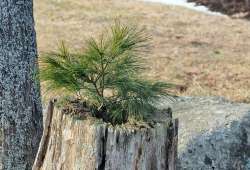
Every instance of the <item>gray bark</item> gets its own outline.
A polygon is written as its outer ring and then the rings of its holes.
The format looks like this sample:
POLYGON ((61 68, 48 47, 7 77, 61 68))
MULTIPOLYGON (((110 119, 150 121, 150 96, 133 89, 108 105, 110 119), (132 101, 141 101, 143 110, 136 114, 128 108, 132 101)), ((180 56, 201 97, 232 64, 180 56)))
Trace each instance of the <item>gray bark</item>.
POLYGON ((40 94, 39 81, 36 80, 37 70, 37 58, 36 37, 34 28, 33 9, 33 0, 1 0, 0 3, 0 103, 1 125, 3 129, 4 136, 3 147, 3 169, 10 170, 16 170, 31 169, 39 144, 42 133, 42 110, 40 98, 40 94))
POLYGON ((53 115, 54 107, 54 105, 55 101, 50 101, 47 109, 46 118, 44 122, 44 129, 42 137, 40 143, 39 148, 37 153, 36 158, 33 165, 32 170, 39 170, 42 165, 47 149, 48 144, 49 140, 49 137, 51 129, 51 123, 53 115))
POLYGON ((68 115, 62 114, 61 110, 55 109, 52 120, 48 145, 43 161, 39 170, 121 170, 176 170, 177 146, 177 129, 178 123, 164 114, 160 115, 161 120, 154 120, 158 122, 151 126, 142 126, 126 124, 115 127, 100 120, 89 117, 83 119, 77 119, 68 115))

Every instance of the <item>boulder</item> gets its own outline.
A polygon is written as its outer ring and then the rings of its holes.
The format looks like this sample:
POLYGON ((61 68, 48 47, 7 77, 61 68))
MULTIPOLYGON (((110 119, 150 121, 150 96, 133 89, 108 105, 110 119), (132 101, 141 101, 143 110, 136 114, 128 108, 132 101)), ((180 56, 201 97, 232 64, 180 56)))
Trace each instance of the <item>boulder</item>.
MULTIPOLYGON (((179 158, 178 169, 189 170, 250 170, 250 105, 241 103, 234 103, 219 97, 181 97, 176 99, 171 105, 175 117, 179 118, 179 133, 178 152, 179 158)), ((162 102, 162 107, 168 105, 162 102)))

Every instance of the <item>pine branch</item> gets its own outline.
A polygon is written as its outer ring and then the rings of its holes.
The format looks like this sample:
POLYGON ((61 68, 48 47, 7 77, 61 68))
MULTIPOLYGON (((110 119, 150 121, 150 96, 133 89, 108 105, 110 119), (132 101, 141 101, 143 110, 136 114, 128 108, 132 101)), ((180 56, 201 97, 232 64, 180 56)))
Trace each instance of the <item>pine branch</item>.
POLYGON ((171 87, 168 83, 154 82, 140 79, 140 74, 144 69, 140 55, 144 52, 147 45, 148 37, 143 30, 139 30, 135 27, 130 27, 116 22, 111 28, 109 33, 107 33, 99 39, 90 38, 87 42, 87 46, 83 52, 77 54, 71 53, 63 42, 57 52, 49 53, 42 58, 41 63, 41 80, 46 82, 51 87, 50 90, 59 89, 67 89, 68 91, 83 97, 89 105, 94 107, 97 112, 101 112, 103 119, 115 124, 126 122, 129 116, 132 116, 138 119, 145 119, 148 115, 152 115, 155 108, 154 104, 160 96, 168 96, 166 89, 171 87), (110 96, 105 96, 104 92, 108 89, 114 93, 110 96))

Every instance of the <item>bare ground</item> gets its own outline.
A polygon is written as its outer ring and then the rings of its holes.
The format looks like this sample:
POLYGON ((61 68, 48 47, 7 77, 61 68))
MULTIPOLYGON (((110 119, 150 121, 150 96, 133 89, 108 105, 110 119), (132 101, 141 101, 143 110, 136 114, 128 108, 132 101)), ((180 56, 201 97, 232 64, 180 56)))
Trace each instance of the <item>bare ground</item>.
POLYGON ((43 1, 36 0, 35 5, 36 26, 37 32, 39 53, 47 52, 56 49, 58 42, 63 40, 73 49, 81 49, 84 45, 84 40, 90 36, 96 36, 117 18, 121 18, 123 22, 127 22, 133 24, 137 24, 141 27, 145 27, 147 32, 152 36, 151 47, 151 52, 145 56, 149 68, 146 73, 150 78, 162 80, 186 86, 176 91, 178 95, 189 95, 200 96, 213 95, 222 96, 235 101, 250 102, 250 22, 243 20, 235 20, 222 16, 213 16, 193 11, 179 7, 173 7, 156 4, 127 0, 41 0, 43 1))

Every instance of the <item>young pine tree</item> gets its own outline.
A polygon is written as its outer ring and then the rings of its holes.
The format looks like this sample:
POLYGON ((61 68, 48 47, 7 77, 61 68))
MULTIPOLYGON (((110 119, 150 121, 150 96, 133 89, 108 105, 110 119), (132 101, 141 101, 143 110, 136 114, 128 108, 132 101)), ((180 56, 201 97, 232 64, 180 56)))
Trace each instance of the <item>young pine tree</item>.
POLYGON ((80 53, 70 53, 63 43, 57 52, 47 54, 41 58, 41 80, 45 82, 49 90, 66 90, 87 103, 88 107, 92 109, 92 114, 114 124, 120 124, 126 122, 130 116, 137 119, 146 119, 154 114, 155 108, 155 103, 161 96, 168 96, 167 90, 172 85, 161 82, 154 82, 140 77, 141 73, 146 70, 143 66, 141 56, 147 46, 148 37, 143 30, 139 30, 135 27, 130 27, 117 22, 113 25, 108 33, 107 32, 99 39, 90 38, 84 51, 80 53))

